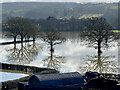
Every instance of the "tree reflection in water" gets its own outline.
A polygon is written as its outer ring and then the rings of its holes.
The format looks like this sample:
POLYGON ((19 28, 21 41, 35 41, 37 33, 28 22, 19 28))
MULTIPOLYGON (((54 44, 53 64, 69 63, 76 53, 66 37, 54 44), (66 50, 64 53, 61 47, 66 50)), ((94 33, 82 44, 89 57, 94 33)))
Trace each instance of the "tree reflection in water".
POLYGON ((88 18, 86 22, 85 23, 85 31, 80 34, 80 37, 84 40, 82 41, 86 40, 87 43, 84 43, 89 45, 87 46, 93 47, 98 50, 97 51, 98 55, 96 56, 88 56, 88 59, 85 64, 85 67, 81 68, 82 69, 86 71, 97 71, 101 73, 114 72, 116 72, 117 68, 117 66, 115 62, 114 61, 116 60, 111 60, 115 58, 114 56, 102 56, 102 49, 107 49, 115 45, 116 44, 112 44, 118 40, 118 35, 116 35, 116 33, 112 30, 113 28, 106 20, 105 18, 101 17, 97 18, 99 17, 91 17, 93 18, 88 18))
POLYGON ((96 71, 100 73, 115 73, 117 70, 117 65, 116 64, 118 63, 114 61, 116 60, 112 60, 116 57, 114 56, 103 56, 100 54, 93 56, 88 56, 88 57, 87 61, 86 61, 84 66, 82 67, 81 65, 80 70, 84 71, 82 72, 91 71, 96 71))
POLYGON ((62 63, 64 63, 63 60, 64 57, 55 55, 54 52, 54 46, 57 45, 58 45, 65 42, 66 40, 66 38, 61 35, 64 33, 59 32, 55 29, 48 29, 48 32, 43 32, 41 36, 43 41, 44 41, 49 45, 50 51, 49 55, 47 59, 41 60, 44 62, 44 66, 48 66, 46 67, 56 69, 58 70, 61 66, 62 63))
POLYGON ((64 61, 64 57, 63 56, 59 56, 54 54, 54 48, 52 51, 50 48, 50 52, 48 58, 47 58, 43 60, 42 60, 44 64, 45 67, 46 65, 48 69, 49 68, 56 69, 57 70, 61 68, 61 64, 66 63, 64 61))
POLYGON ((35 59, 35 58, 38 54, 38 51, 42 49, 41 45, 37 45, 34 41, 33 44, 26 43, 22 44, 24 43, 21 43, 20 47, 17 47, 15 43, 14 46, 14 47, 6 50, 10 53, 9 54, 7 57, 8 57, 8 61, 11 63, 24 64, 28 64, 35 59))

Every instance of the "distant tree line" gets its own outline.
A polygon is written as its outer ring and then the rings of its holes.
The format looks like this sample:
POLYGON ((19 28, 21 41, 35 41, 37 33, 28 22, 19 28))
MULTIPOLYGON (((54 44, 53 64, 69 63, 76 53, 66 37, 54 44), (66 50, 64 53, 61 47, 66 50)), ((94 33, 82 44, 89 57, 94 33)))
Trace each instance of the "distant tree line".
POLYGON ((54 17, 50 17, 50 15, 47 19, 43 19, 33 20, 32 21, 39 26, 40 26, 40 27, 42 31, 46 31, 47 29, 47 32, 50 28, 54 29, 53 28, 57 30, 57 31, 64 32, 77 32, 75 31, 79 32, 77 31, 83 31, 84 27, 84 25, 85 19, 75 19, 73 16, 70 18, 69 19, 67 18, 58 19, 54 17))

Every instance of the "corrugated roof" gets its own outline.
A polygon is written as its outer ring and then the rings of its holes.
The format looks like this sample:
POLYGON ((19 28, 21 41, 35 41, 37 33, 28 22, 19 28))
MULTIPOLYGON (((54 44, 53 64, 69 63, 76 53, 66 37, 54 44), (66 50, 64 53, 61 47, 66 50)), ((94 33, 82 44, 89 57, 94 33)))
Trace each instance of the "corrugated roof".
POLYGON ((72 73, 65 73, 53 74, 39 75, 35 75, 40 81, 47 80, 52 80, 59 79, 72 78, 81 77, 81 76, 78 72, 74 72, 72 73))
POLYGON ((29 80, 29 85, 32 86, 37 86, 42 87, 40 86, 49 87, 64 86, 69 85, 74 85, 84 83, 84 79, 83 79, 82 75, 77 72, 74 72, 70 73, 66 73, 52 74, 37 75, 32 76, 29 80))

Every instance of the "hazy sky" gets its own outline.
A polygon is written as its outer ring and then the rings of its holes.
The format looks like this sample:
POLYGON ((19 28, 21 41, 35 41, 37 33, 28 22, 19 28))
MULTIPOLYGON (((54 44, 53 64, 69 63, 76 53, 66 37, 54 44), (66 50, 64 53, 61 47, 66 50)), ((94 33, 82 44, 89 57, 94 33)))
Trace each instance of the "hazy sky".
POLYGON ((120 1, 120 0, 0 0, 2 2, 32 2, 30 1, 35 2, 75 2, 79 3, 88 2, 116 2, 120 1))

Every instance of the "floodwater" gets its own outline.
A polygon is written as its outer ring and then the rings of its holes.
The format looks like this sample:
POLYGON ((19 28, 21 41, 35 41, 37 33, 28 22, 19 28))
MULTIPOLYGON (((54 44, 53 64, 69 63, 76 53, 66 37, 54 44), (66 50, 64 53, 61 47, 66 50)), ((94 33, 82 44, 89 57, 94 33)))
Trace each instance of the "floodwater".
MULTIPOLYGON (((86 44, 86 41, 81 42, 81 41, 73 39, 67 39, 67 41, 61 44, 55 45, 54 48, 53 60, 51 60, 48 58, 50 55, 50 47, 47 43, 42 41, 39 39, 37 39, 35 43, 31 42, 27 43, 12 45, 14 44, 8 45, 4 45, 0 46, 0 62, 16 64, 28 65, 32 66, 43 67, 47 67, 56 69, 60 71, 61 72, 72 72, 77 71, 81 73, 83 73, 87 71, 96 71, 106 73, 118 73, 118 45, 117 47, 118 42, 113 42, 111 43, 111 47, 107 49, 102 48, 102 53, 99 57, 97 53, 97 49, 91 46, 92 47, 88 47, 88 44, 86 44)), ((12 42, 12 39, 2 39, 2 42, 9 41, 11 40, 12 42)))
POLYGON ((28 76, 27 74, 16 73, 4 72, 0 72, 0 82, 4 82, 10 80, 14 80, 28 76))

